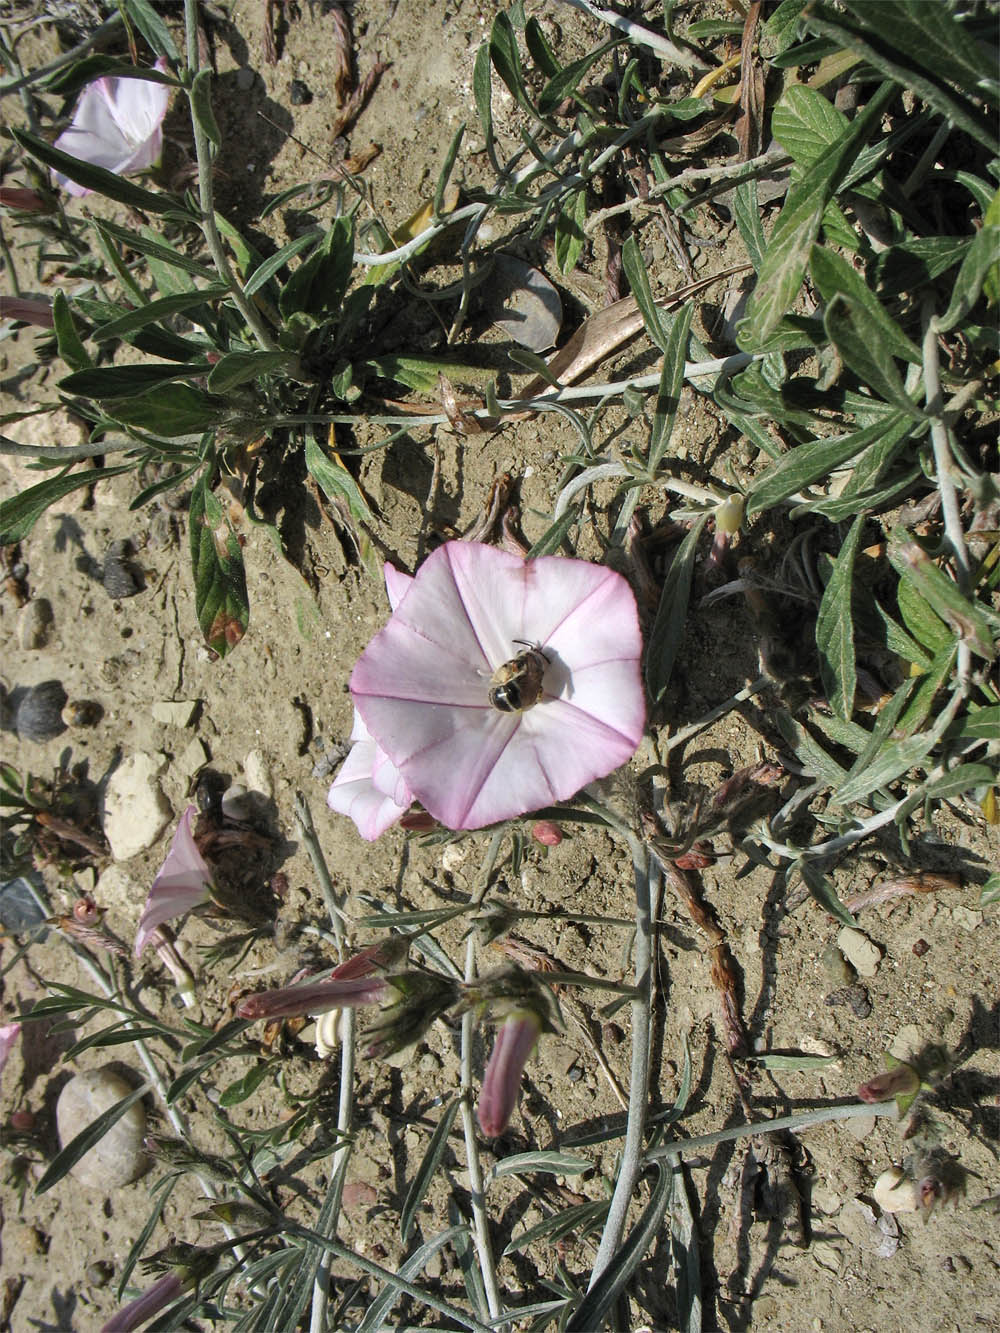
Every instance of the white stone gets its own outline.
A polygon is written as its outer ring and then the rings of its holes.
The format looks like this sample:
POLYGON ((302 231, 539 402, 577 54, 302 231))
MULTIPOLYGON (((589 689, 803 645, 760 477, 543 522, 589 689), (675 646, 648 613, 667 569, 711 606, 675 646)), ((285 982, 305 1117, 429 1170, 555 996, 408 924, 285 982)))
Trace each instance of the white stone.
POLYGON ((906 1212, 915 1212, 920 1210, 920 1201, 918 1185, 916 1181, 906 1176, 899 1167, 891 1167, 884 1171, 877 1180, 872 1193, 876 1202, 883 1211, 895 1213, 906 1212))
POLYGON ((21 610, 18 616, 18 637, 21 648, 26 651, 36 651, 45 647, 51 639, 53 624, 53 614, 51 604, 46 598, 37 598, 28 602, 21 610))
POLYGON ((983 913, 963 906, 957 906, 951 909, 952 918, 959 927, 969 933, 974 933, 980 929, 984 918, 983 913))
POLYGON ((869 979, 875 977, 883 952, 860 930, 849 927, 843 927, 837 937, 838 946, 845 957, 855 969, 859 976, 869 979))
POLYGON ((94 889, 94 897, 100 907, 108 909, 116 915, 123 915, 133 923, 144 901, 146 892, 122 866, 111 864, 101 874, 94 889))
POLYGON ((928 1043, 918 1027, 912 1023, 901 1028, 894 1037, 888 1049, 890 1054, 898 1060, 906 1062, 912 1062, 914 1056, 918 1054, 928 1043))
POLYGON ((185 700, 183 701, 157 701, 152 704, 151 710, 154 720, 164 725, 182 728, 187 727, 190 723, 198 704, 198 700, 185 700))
POLYGON ((114 859, 120 861, 127 860, 152 846, 161 837, 172 817, 172 810, 161 789, 157 779, 167 763, 164 755, 139 752, 126 759, 110 777, 104 799, 103 830, 110 845, 114 859))
POLYGON ((189 779, 208 763, 210 758, 210 753, 204 741, 194 736, 175 762, 174 771, 183 779, 189 779))
MULTIPOLYGON (((148 1168, 149 1162, 143 1150, 143 1140, 146 1128, 146 1116, 140 1100, 132 1104, 107 1132, 71 1169, 71 1174, 83 1184, 98 1191, 102 1196, 137 1179, 148 1168)), ((58 1098, 56 1114, 60 1144, 63 1148, 102 1114, 133 1091, 133 1086, 108 1067, 79 1073, 63 1087, 58 1098)))
POLYGON ((269 799, 273 799, 274 791, 273 780, 266 756, 260 749, 253 749, 247 755, 244 762, 244 774, 249 791, 261 793, 269 799))

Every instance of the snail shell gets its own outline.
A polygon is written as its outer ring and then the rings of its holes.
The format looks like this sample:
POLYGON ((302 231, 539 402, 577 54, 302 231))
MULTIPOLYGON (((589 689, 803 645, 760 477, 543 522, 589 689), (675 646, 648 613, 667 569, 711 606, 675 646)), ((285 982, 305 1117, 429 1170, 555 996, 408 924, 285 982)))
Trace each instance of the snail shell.
MULTIPOLYGON (((83 1184, 107 1194, 111 1190, 134 1181, 149 1168, 149 1160, 142 1147, 146 1129, 146 1115, 140 1101, 132 1104, 107 1132, 71 1169, 71 1174, 83 1184)), ((64 1086, 57 1101, 56 1116, 60 1144, 64 1147, 104 1112, 134 1090, 132 1085, 109 1067, 79 1073, 64 1086)))

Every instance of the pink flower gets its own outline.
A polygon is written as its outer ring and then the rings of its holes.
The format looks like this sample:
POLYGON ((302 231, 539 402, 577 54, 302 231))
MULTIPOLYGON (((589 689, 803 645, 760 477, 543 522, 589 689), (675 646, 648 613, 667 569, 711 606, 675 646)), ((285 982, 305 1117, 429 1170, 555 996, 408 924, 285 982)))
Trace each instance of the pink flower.
POLYGON ((543 1026, 537 1014, 529 1010, 514 1010, 506 1019, 500 1028, 485 1072, 477 1108, 478 1119, 483 1132, 492 1138, 500 1135, 508 1124, 518 1101, 523 1070, 535 1047, 543 1026))
POLYGON ((15 1045, 21 1029, 21 1024, 15 1022, 0 1026, 0 1072, 4 1068, 11 1051, 15 1045))
MULTIPOLYGON (((329 809, 352 818, 362 838, 373 841, 403 817, 412 803, 412 795, 398 771, 371 736, 356 708, 351 736, 352 748, 329 790, 327 801, 329 809)), ((390 607, 395 610, 413 582, 413 578, 386 562, 383 570, 390 607)))
POLYGON ((479 828, 564 799, 628 761, 639 744, 646 716, 639 666, 641 639, 634 597, 626 582, 614 572, 579 560, 546 557, 530 561, 486 545, 462 541, 446 543, 425 561, 385 628, 368 645, 352 672, 351 689, 356 708, 372 739, 397 770, 408 792, 447 828, 479 828))
POLYGON ((247 996, 237 1005, 236 1012, 238 1017, 249 1020, 321 1015, 332 1010, 379 1003, 386 993, 388 982, 382 977, 362 977, 353 978, 328 978, 318 982, 299 984, 247 996))
POLYGON ((54 325, 51 302, 45 299, 26 297, 0 296, 0 319, 9 319, 51 329, 54 325))
MULTIPOLYGON (((71 125, 55 142, 55 147, 72 156, 120 175, 136 172, 154 165, 159 159, 162 149, 162 122, 166 114, 170 93, 169 85, 143 79, 105 77, 85 86, 71 125)), ((82 196, 91 192, 61 173, 55 173, 55 181, 73 195, 82 196)), ((162 59, 154 67, 164 73, 166 67, 162 59)))
POLYGON ((919 1072, 907 1062, 894 1062, 890 1068, 858 1087, 857 1096, 866 1103, 876 1103, 889 1100, 895 1097, 912 1097, 920 1090, 921 1080, 919 1072))
POLYGON ((152 886, 141 916, 135 942, 135 955, 140 957, 155 929, 164 923, 212 900, 213 875, 200 853, 194 841, 191 825, 198 809, 191 804, 184 812, 175 832, 165 861, 152 886))
POLYGON ((181 1296, 189 1285, 176 1273, 172 1271, 164 1274, 136 1299, 120 1309, 104 1325, 100 1333, 131 1333, 181 1296))

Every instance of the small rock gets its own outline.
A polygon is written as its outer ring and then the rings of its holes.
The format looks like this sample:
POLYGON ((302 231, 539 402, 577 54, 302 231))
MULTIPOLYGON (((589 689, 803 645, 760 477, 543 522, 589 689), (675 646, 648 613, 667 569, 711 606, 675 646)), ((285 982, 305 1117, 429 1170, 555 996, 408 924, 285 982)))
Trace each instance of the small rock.
POLYGON ((184 728, 190 725, 198 705, 198 700, 183 700, 181 701, 157 701, 152 704, 151 711, 154 720, 164 725, 180 728, 184 728))
POLYGON ((91 894, 100 906, 131 920, 136 918, 144 900, 145 891, 128 873, 123 867, 111 864, 102 872, 91 894))
POLYGON ((875 977, 883 952, 860 930, 850 927, 843 927, 837 937, 837 944, 844 956, 855 969, 859 976, 869 979, 875 977))
MULTIPOLYGON (((77 1180, 105 1195, 114 1189, 134 1181, 148 1169, 149 1162, 143 1150, 143 1140, 146 1130, 146 1114, 140 1102, 134 1102, 106 1133, 70 1170, 77 1180)), ((78 1074, 61 1090, 57 1103, 56 1115, 60 1144, 64 1147, 105 1111, 133 1091, 133 1087, 111 1069, 107 1067, 78 1074)))
POLYGON ((244 762, 244 774, 247 786, 250 791, 262 794, 269 799, 273 798, 274 793, 273 780, 268 763, 263 751, 254 748, 247 755, 244 762))
POLYGON ((811 1190, 810 1201, 814 1210, 827 1215, 832 1215, 840 1209, 843 1201, 841 1196, 825 1184, 819 1183, 811 1190))
POLYGON ((67 701, 65 690, 58 680, 50 680, 30 687, 16 687, 5 701, 5 727, 16 731, 20 739, 40 743, 53 739, 63 733, 67 729, 62 717, 62 711, 67 701), (6 721, 8 711, 12 718, 12 724, 6 721))
POLYGON ((850 984, 853 978, 848 964, 842 953, 832 941, 824 950, 820 960, 823 971, 833 985, 842 986, 850 984))
POLYGON ((813 1260, 821 1267, 839 1276, 842 1266, 842 1255, 840 1249, 827 1241, 818 1241, 813 1244, 811 1251, 813 1260))
POLYGON ((420 1072, 424 1074, 432 1074, 438 1072, 441 1068, 441 1062, 439 1057, 435 1053, 428 1051, 423 1054, 419 1059, 417 1067, 420 1072))
POLYGON ((157 780, 166 763, 165 756, 138 752, 124 761, 109 779, 104 799, 103 830, 116 861, 127 860, 152 846, 160 837, 172 818, 172 811, 157 780))
POLYGON ((928 1043, 918 1027, 913 1024, 908 1024, 899 1029, 888 1048, 889 1052, 895 1059, 906 1062, 912 1062, 914 1058, 928 1043))
POLYGON ((450 873, 458 871, 468 857, 468 849, 459 843, 450 843, 443 848, 441 855, 441 861, 442 869, 450 873))
POLYGON ((899 1167, 890 1167, 880 1175, 871 1193, 880 1208, 889 1213, 914 1212, 921 1210, 918 1183, 905 1175, 899 1167))
POLYGON ((865 1115, 849 1119, 846 1123, 849 1133, 859 1142, 864 1140, 874 1131, 877 1121, 877 1117, 865 1115))
POLYGON ((131 551, 131 544, 124 539, 111 542, 105 554, 102 579, 104 588, 112 600, 121 600, 135 595, 144 590, 144 581, 140 570, 127 558, 131 551))
POLYGON ((66 726, 72 728, 84 728, 96 726, 105 714, 102 705, 96 701, 81 699, 69 701, 62 710, 61 717, 66 726))
POLYGON ((50 639, 54 620, 51 604, 46 598, 37 598, 28 602, 19 613, 17 625, 19 644, 24 651, 36 651, 44 648, 50 639))
POLYGON ((959 927, 969 933, 975 933, 981 926, 984 918, 983 913, 963 906, 955 906, 951 912, 952 918, 959 927))
POLYGON ((312 93, 306 84, 301 79, 293 79, 291 82, 289 96, 291 105, 296 106, 308 105, 313 99, 312 93))
POLYGON ((199 738, 194 736, 175 762, 175 770, 182 779, 189 780, 195 776, 209 761, 211 757, 207 745, 199 738))

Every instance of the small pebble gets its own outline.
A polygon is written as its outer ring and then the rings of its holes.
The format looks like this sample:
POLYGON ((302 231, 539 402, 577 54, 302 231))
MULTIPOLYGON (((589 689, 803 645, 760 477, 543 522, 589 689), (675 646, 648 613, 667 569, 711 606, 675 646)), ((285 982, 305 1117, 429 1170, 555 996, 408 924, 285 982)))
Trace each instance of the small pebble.
POLYGON ((925 939, 921 938, 916 941, 912 947, 912 951, 915 956, 920 957, 924 956, 930 949, 929 943, 925 939))
POLYGON ((98 1260, 88 1265, 85 1271, 86 1278, 92 1287, 103 1288, 110 1282, 114 1271, 112 1264, 105 1260, 98 1260))
POLYGON ((61 713, 68 699, 60 681, 50 680, 31 687, 19 687, 14 689, 0 712, 0 725, 16 731, 20 739, 41 743, 60 735, 66 728, 61 713))
POLYGON ((54 619, 50 602, 44 598, 37 598, 27 603, 18 615, 18 635, 21 648, 26 651, 36 651, 45 647, 50 640, 54 619))
POLYGON ((113 541, 108 547, 104 559, 102 580, 105 590, 113 600, 121 600, 135 595, 143 590, 144 584, 141 574, 128 558, 131 549, 130 542, 123 540, 113 541))
POLYGON ((855 969, 859 976, 869 979, 875 977, 883 952, 862 931, 849 927, 843 927, 837 937, 837 944, 844 956, 855 969))
POLYGON ((67 727, 78 728, 95 726, 103 716, 103 708, 98 702, 90 700, 70 700, 62 710, 61 717, 67 727))
POLYGON ((308 105, 313 100, 313 96, 307 85, 301 79, 293 79, 291 82, 289 95, 291 104, 294 106, 308 105))
POLYGON ((829 1007, 833 1007, 846 1004, 855 1016, 861 1019, 867 1019, 872 1011, 872 1005, 867 991, 863 986, 855 985, 837 989, 825 996, 824 1003, 829 1007))

